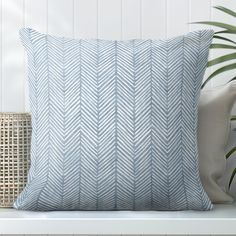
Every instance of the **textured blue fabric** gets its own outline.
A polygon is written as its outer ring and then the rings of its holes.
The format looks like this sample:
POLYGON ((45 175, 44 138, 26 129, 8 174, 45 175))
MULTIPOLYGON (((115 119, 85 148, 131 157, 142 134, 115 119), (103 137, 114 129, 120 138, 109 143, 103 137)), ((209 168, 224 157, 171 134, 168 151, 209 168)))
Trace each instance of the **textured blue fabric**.
POLYGON ((197 139, 197 111, 200 88, 207 62, 209 47, 214 32, 210 30, 203 30, 166 40, 133 40, 127 41, 81 40, 63 38, 42 34, 30 29, 21 29, 20 35, 28 54, 30 96, 33 128, 31 157, 32 164, 27 185, 14 204, 15 208, 27 210, 183 210, 187 209, 208 210, 212 207, 211 203, 203 188, 199 178, 197 139))

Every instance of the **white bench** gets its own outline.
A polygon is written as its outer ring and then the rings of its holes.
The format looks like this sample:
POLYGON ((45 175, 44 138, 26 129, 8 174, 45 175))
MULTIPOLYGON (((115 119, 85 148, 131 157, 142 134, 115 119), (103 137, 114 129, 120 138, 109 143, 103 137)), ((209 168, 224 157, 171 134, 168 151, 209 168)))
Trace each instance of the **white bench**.
POLYGON ((97 234, 110 234, 108 235, 117 234, 121 235, 128 234, 150 234, 161 235, 165 234, 200 235, 202 234, 207 235, 236 235, 236 204, 232 205, 215 205, 214 210, 207 212, 193 211, 171 212, 159 212, 149 211, 141 212, 121 211, 113 212, 115 211, 93 212, 77 211, 71 212, 67 211, 51 212, 37 212, 19 211, 12 209, 0 209, 0 234, 97 234))

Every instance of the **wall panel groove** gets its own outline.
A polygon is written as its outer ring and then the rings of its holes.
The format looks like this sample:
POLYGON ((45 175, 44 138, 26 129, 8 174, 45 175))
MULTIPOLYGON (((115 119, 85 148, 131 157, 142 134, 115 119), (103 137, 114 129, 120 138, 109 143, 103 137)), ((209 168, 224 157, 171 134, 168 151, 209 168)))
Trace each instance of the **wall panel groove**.
POLYGON ((140 14, 141 8, 141 0, 122 0, 122 38, 125 39, 129 39, 140 38, 142 37, 141 20, 141 12, 140 14))
POLYGON ((24 26, 24 17, 23 13, 24 11, 24 7, 23 0, 2 0, 2 53, 2 92, 2 98, 3 102, 2 109, 4 111, 24 111, 24 93, 25 95, 24 86, 25 82, 24 77, 25 76, 24 71, 25 66, 24 63, 24 51, 19 39, 19 29, 24 26))
POLYGON ((74 17, 75 37, 78 38, 97 38, 98 36, 98 0, 86 0, 88 1, 80 0, 75 0, 74 7, 74 17))
POLYGON ((122 29, 121 18, 122 14, 121 11, 122 3, 121 5, 122 0, 98 0, 98 38, 105 39, 115 39, 120 40, 122 35, 121 34, 122 29))
POLYGON ((141 7, 142 13, 142 38, 165 38, 165 32, 167 24, 166 19, 166 5, 165 0, 143 0, 142 3, 142 9, 141 7))

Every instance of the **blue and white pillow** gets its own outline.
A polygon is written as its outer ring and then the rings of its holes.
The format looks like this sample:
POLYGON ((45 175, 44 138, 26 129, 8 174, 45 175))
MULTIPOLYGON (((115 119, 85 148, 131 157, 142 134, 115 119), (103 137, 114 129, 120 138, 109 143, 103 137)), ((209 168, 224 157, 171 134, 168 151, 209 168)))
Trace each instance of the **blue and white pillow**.
POLYGON ((27 185, 14 204, 15 208, 27 210, 182 210, 190 209, 199 210, 208 210, 213 207, 203 188, 199 178, 197 138, 197 113, 200 88, 207 63, 209 47, 213 36, 213 31, 209 30, 196 31, 182 36, 164 40, 140 40, 118 41, 69 39, 42 34, 27 28, 20 31, 21 38, 28 55, 30 96, 33 128, 31 157, 32 164, 27 185))

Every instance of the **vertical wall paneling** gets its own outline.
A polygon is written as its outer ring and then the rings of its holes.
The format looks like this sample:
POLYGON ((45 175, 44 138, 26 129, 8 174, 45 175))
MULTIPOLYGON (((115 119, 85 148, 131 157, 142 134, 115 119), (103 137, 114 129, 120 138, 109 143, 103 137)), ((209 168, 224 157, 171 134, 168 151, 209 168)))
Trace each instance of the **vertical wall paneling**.
MULTIPOLYGON (((166 23, 167 25, 166 18, 166 1, 168 0, 142 0, 141 4, 142 8, 141 14, 142 20, 142 38, 165 38, 166 36, 166 23)), ((171 1, 174 2, 176 1, 171 1)))
MULTIPOLYGON (((191 23, 201 21, 209 21, 211 18, 211 0, 189 0, 189 23, 191 23)), ((206 29, 210 28, 209 26, 198 24, 189 24, 189 28, 191 31, 206 28, 206 29)))
POLYGON ((189 31, 189 0, 179 0, 175 1, 171 0, 166 0, 167 6, 167 29, 166 27, 167 33, 167 37, 172 37, 183 34, 189 31))
MULTIPOLYGON (((38 31, 45 33, 47 32, 47 0, 34 1, 30 0, 25 0, 25 25, 38 31)), ((50 1, 52 0, 48 0, 50 1)))
POLYGON ((118 40, 122 38, 122 21, 121 16, 122 0, 98 0, 98 38, 107 39, 116 39, 118 40))
POLYGON ((122 0, 122 33, 123 39, 128 39, 141 38, 141 0, 122 0))
MULTIPOLYGON (((34 1, 30 0, 25 0, 25 25, 38 31, 46 33, 47 31, 47 0, 34 1)), ((25 85, 25 109, 26 111, 30 111, 29 104, 28 83, 27 68, 27 63, 26 52, 25 54, 25 79, 24 77, 25 85)))
MULTIPOLYGON (((206 28, 207 29, 211 28, 211 27, 206 25, 200 24, 192 24, 194 22, 204 21, 208 21, 211 20, 211 0, 189 0, 189 21, 191 24, 189 24, 189 28, 191 32, 192 31, 206 28)), ((211 73, 211 68, 208 68, 206 71, 205 76, 205 80, 211 73)), ((210 87, 212 83, 208 83, 206 87, 210 87)))
POLYGON ((75 37, 80 38, 97 38, 97 11, 97 6, 98 0, 75 0, 74 7, 74 27, 75 37))
POLYGON ((3 103, 2 110, 10 112, 13 111, 24 111, 24 81, 25 77, 24 68, 24 50, 19 39, 19 29, 24 26, 24 0, 2 0, 2 5, 3 9, 2 16, 2 95, 3 103))
POLYGON ((50 34, 54 34, 60 36, 69 37, 73 37, 74 35, 74 0, 48 0, 48 31, 50 34))

